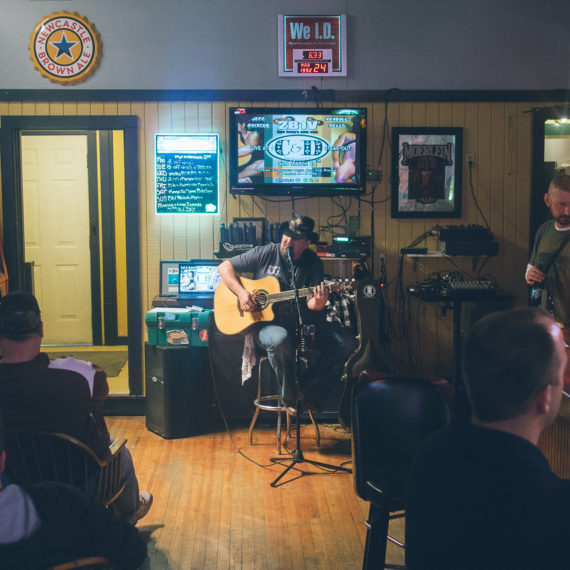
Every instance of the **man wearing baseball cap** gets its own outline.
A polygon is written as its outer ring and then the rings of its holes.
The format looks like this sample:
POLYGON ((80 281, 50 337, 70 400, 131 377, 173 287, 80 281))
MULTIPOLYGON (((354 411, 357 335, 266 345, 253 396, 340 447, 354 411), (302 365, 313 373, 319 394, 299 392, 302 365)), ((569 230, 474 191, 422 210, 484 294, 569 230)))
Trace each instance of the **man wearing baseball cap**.
MULTIPOLYGON (((110 436, 101 409, 103 403, 108 394, 108 385, 104 371, 90 363, 70 357, 51 360, 46 353, 40 353, 43 330, 40 308, 35 297, 27 292, 12 292, 4 297, 0 305, 0 346, 3 355, 0 361, 0 406, 3 412, 6 429, 33 429, 65 433, 78 439, 87 445, 103 460, 109 453, 110 436)), ((115 503, 118 513, 133 524, 146 515, 152 503, 152 495, 146 492, 140 493, 130 453, 124 446, 121 452, 121 475, 125 483, 125 489, 115 503)))
MULTIPOLYGON (((313 287, 313 294, 300 301, 303 324, 315 325, 314 348, 320 353, 320 357, 302 377, 301 390, 307 407, 314 410, 337 409, 344 389, 341 379, 344 364, 356 347, 356 340, 351 331, 337 323, 327 322, 323 311, 328 299, 328 290, 323 283, 324 273, 322 261, 308 246, 318 240, 318 234, 314 232, 314 220, 306 216, 295 216, 292 220, 281 224, 281 242, 257 247, 223 262, 218 269, 222 281, 237 297, 241 310, 251 312, 258 308, 253 295, 242 286, 238 275, 248 272, 256 279, 272 276, 277 278, 282 291, 293 290, 290 257, 293 263, 296 288, 313 287)), ((255 344, 265 351, 281 385, 283 403, 292 409, 296 403, 295 331, 298 318, 295 301, 285 301, 278 304, 278 315, 274 321, 261 324, 252 331, 255 344)))

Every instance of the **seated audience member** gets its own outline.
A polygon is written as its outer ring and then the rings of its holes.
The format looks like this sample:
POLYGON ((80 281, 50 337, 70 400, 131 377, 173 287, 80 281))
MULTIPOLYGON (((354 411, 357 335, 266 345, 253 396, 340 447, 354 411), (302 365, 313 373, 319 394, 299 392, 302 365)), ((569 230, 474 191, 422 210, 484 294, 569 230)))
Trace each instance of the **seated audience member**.
POLYGON ((134 569, 139 567, 146 557, 147 547, 135 528, 123 519, 115 515, 96 500, 89 497, 74 487, 56 482, 46 482, 34 484, 18 485, 7 482, 4 472, 6 453, 3 448, 3 429, 0 424, 0 567, 14 570, 23 569, 30 570, 46 568, 75 559, 96 556, 104 556, 118 569, 134 569))
POLYGON ((544 456, 537 447, 539 435, 558 415, 562 394, 566 357, 562 332, 551 317, 537 309, 519 309, 490 314, 476 323, 466 338, 462 364, 463 374, 472 414, 470 420, 456 422, 430 437, 420 448, 409 479, 406 506, 406 565, 409 570, 427 569, 438 570, 517 570, 558 569, 570 567, 570 557, 567 540, 570 533, 570 480, 562 480, 553 474, 544 456))
MULTIPOLYGON (((109 453, 110 438, 101 409, 102 404, 108 393, 107 379, 103 371, 89 363, 72 358, 50 360, 48 355, 40 352, 43 329, 40 310, 37 301, 33 295, 21 292, 13 292, 4 297, 0 305, 0 346, 3 355, 0 361, 0 406, 4 415, 5 428, 22 429, 32 429, 66 433, 85 443, 103 460, 109 453)), ((121 451, 121 475, 126 487, 115 503, 118 513, 133 524, 146 515, 152 503, 152 494, 144 492, 139 494, 138 484, 129 450, 125 446, 121 451)))

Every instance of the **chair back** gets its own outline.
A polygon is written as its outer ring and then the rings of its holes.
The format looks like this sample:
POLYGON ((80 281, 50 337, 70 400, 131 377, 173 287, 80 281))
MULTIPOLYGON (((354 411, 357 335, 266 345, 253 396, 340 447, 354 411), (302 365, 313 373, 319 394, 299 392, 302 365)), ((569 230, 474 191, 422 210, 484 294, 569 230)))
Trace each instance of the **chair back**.
POLYGON ((66 434, 39 431, 6 429, 4 433, 4 446, 7 453, 6 470, 12 480, 33 483, 45 481, 57 481, 75 486, 87 494, 97 498, 106 505, 111 504, 122 491, 124 486, 120 476, 119 453, 126 440, 111 450, 110 457, 101 461, 90 448, 80 441, 66 434))
POLYGON ((96 556, 74 560, 56 565, 49 568, 46 570, 71 570, 79 568, 83 570, 114 570, 107 558, 96 556))
POLYGON ((354 386, 352 401, 352 448, 355 492, 365 500, 386 505, 391 510, 402 510, 408 473, 419 445, 429 434, 442 428, 449 422, 450 415, 448 405, 438 389, 428 380, 421 378, 392 377, 380 379, 363 380, 354 386))

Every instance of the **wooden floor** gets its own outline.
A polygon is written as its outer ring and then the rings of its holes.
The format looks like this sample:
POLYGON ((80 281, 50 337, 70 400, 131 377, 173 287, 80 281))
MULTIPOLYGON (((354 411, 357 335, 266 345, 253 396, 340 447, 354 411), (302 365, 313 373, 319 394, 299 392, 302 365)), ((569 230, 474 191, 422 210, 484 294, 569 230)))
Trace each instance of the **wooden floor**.
MULTIPOLYGON (((166 440, 146 429, 144 417, 108 417, 107 421, 113 437, 126 437, 133 456, 141 490, 149 490, 154 496, 154 504, 149 514, 138 525, 149 542, 149 558, 142 568, 159 569, 224 569, 229 568, 260 569, 356 569, 361 568, 366 530, 364 523, 369 505, 355 496, 351 474, 324 472, 305 463, 299 466, 307 475, 291 470, 275 489, 269 485, 285 468, 270 463, 269 458, 275 455, 275 432, 271 425, 256 427, 253 446, 249 446, 246 428, 175 440, 166 440)), ((302 429, 301 447, 305 458, 336 465, 350 461, 350 438, 337 425, 321 425, 321 450, 317 450, 313 429, 308 426, 302 429)), ((403 563, 403 554, 399 548, 388 544, 388 562, 403 563)), ((391 535, 403 539, 402 519, 394 521, 391 535)), ((294 448, 294 438, 289 445, 294 448)))

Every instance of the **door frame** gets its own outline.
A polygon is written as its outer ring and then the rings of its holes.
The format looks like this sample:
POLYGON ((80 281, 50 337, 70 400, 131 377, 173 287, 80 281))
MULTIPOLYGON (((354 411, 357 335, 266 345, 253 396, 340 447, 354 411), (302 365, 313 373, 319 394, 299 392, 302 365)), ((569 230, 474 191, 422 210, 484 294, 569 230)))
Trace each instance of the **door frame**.
MULTIPOLYGON (((83 130, 73 131, 66 131, 36 130, 30 131, 22 129, 19 135, 28 136, 67 136, 84 135, 87 140, 87 175, 89 211, 89 237, 90 259, 90 273, 92 324, 91 322, 93 345, 102 345, 101 293, 100 276, 100 258, 99 235, 98 188, 97 149, 96 132, 83 130)), ((28 289, 28 283, 21 283, 19 289, 28 289)), ((103 187, 103 179, 101 182, 103 187)))
POLYGON ((126 234, 127 272, 127 317, 129 372, 129 386, 130 398, 142 395, 142 346, 139 229, 138 152, 138 121, 136 116, 1 116, 0 141, 3 219, 3 241, 8 273, 10 290, 22 289, 26 283, 25 270, 25 254, 23 224, 23 208, 20 131, 105 131, 122 130, 124 135, 125 184, 126 234))
POLYGON ((529 208, 529 252, 532 251, 535 235, 538 228, 543 222, 552 218, 544 202, 544 194, 547 192, 550 180, 544 166, 545 136, 545 121, 549 119, 559 119, 563 117, 567 117, 570 110, 567 103, 556 106, 533 109, 532 126, 532 177, 531 192, 529 208))

